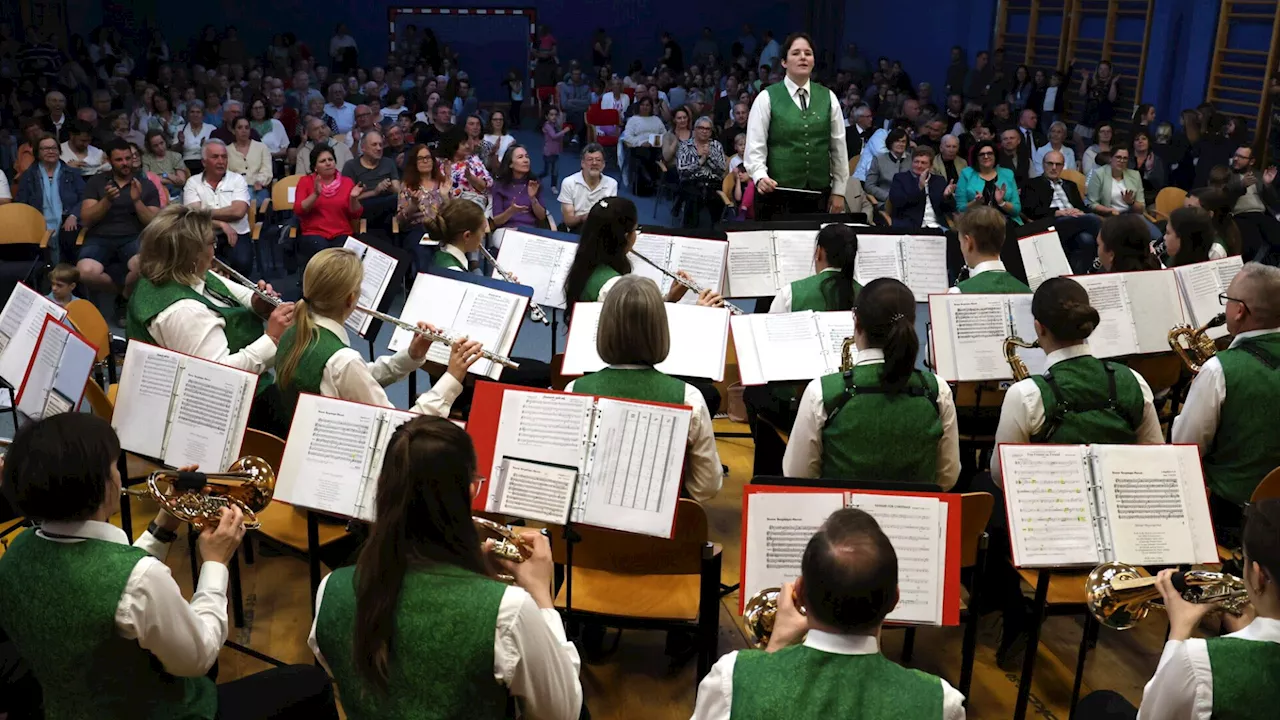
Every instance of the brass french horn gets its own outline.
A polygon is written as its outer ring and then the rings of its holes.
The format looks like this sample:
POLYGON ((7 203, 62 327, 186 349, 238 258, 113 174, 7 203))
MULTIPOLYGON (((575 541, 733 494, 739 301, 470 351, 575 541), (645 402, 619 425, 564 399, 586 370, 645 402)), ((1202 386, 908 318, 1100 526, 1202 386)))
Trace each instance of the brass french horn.
POLYGON ((1029 371, 1021 357, 1017 353, 1017 348, 1032 349, 1040 347, 1038 340, 1029 343, 1016 336, 1009 336, 1003 342, 1003 350, 1005 358, 1011 369, 1014 380, 1019 381, 1025 379, 1030 375, 1029 371))
MULTIPOLYGON (((746 629, 754 648, 763 648, 767 646, 773 632, 781 590, 778 586, 761 590, 747 600, 744 607, 743 618, 746 629)), ((804 614, 804 607, 793 594, 793 604, 804 614)))
POLYGON ((1171 348, 1179 357, 1193 374, 1197 374, 1205 363, 1216 354, 1217 348, 1214 340, 1207 335, 1208 330, 1224 325, 1226 321, 1225 313, 1220 313, 1199 328, 1193 329, 1188 325, 1177 325, 1168 332, 1168 341, 1171 348))
POLYGON ((221 509, 236 506, 244 513, 244 528, 250 530, 259 528, 257 513, 265 509, 272 499, 276 482, 276 473, 264 459, 253 456, 245 456, 234 462, 224 473, 181 472, 174 470, 159 470, 148 476, 146 490, 166 512, 178 519, 190 524, 197 533, 210 526, 217 526, 221 509))
MULTIPOLYGON (((1151 609, 1162 609, 1163 605, 1154 577, 1142 577, 1135 567, 1120 562, 1110 562, 1097 566, 1086 579, 1086 604, 1092 615, 1104 626, 1118 630, 1125 630, 1135 626, 1148 615, 1151 609)), ((1192 570, 1173 574, 1173 584, 1186 601, 1199 604, 1220 603, 1225 611, 1234 615, 1240 615, 1250 602, 1243 581, 1238 577, 1224 573, 1192 570)))
MULTIPOLYGON (((482 544, 493 541, 487 549, 494 557, 514 563, 522 563, 533 555, 533 547, 510 527, 483 517, 473 516, 472 520, 481 536, 482 544)), ((509 583, 514 582, 514 577, 506 574, 499 574, 496 579, 509 583)))

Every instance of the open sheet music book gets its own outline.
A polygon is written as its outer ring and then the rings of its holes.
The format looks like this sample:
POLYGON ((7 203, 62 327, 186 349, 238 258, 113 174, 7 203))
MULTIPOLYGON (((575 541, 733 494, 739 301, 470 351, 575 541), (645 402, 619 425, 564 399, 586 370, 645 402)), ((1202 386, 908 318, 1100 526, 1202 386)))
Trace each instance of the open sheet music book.
POLYGON ((814 260, 818 229, 761 229, 728 231, 728 254, 724 295, 728 297, 773 297, 781 288, 815 273, 814 260))
POLYGON ((1214 563, 1219 562, 1198 450, 1195 445, 1085 445, 1005 444, 998 446, 1015 567, 1091 566, 1113 561, 1139 565, 1160 565, 1214 563))
MULTIPOLYGON (((666 303, 665 307, 671 342, 667 358, 654 367, 666 374, 704 378, 720 382, 724 377, 730 315, 728 308, 666 303)), ((576 303, 565 350, 561 372, 569 377, 597 371, 607 366, 597 352, 597 332, 603 303, 576 303)))
MULTIPOLYGON (((376 310, 380 309, 385 294, 395 274, 398 262, 394 257, 354 237, 349 236, 343 247, 356 253, 361 259, 364 273, 357 305, 376 310)), ((344 324, 349 329, 363 337, 367 336, 373 318, 365 313, 357 310, 348 317, 344 324)))
MULTIPOLYGON (((511 228, 497 230, 495 234, 495 244, 501 243, 495 256, 503 268, 517 277, 522 285, 533 288, 532 302, 546 308, 565 310, 564 283, 577 250, 577 242, 571 239, 545 236, 511 228)), ((495 269, 491 276, 496 279, 502 279, 495 269)))
POLYGON ((1046 280, 1050 278, 1071 275, 1072 271, 1056 229, 1051 227, 1045 232, 1018 238, 1018 247, 1022 257, 1029 285, 1033 293, 1046 280))
POLYGON ((1186 322, 1176 274, 1171 271, 1141 271, 1077 276, 1071 277, 1088 291, 1090 303, 1099 313, 1101 322, 1087 340, 1094 356, 1105 358, 1137 354, 1170 352, 1167 335, 1173 326, 1186 322))
MULTIPOLYGON (((427 273, 419 273, 405 302, 400 319, 410 323, 427 322, 454 337, 466 337, 481 343, 485 350, 509 357, 532 293, 530 287, 439 268, 430 268, 427 273)), ((502 366, 483 357, 468 369, 470 373, 497 380, 502 370, 502 366)), ((394 352, 408 348, 414 334, 397 326, 387 347, 394 352)), ((439 342, 431 344, 426 360, 447 366, 450 352, 449 346, 439 342)))
MULTIPOLYGON (((1177 267, 1172 270, 1176 275, 1187 315, 1187 323, 1197 328, 1202 326, 1224 311, 1218 295, 1226 292, 1231 281, 1244 265, 1240 255, 1225 258, 1177 267)), ((1207 331, 1208 337, 1216 340, 1229 334, 1224 325, 1207 331)))
POLYGON ((280 465, 274 497, 291 505, 369 522, 375 521, 376 486, 386 448, 394 430, 417 415, 410 412, 304 393, 300 394, 280 465))
MULTIPOLYGON (((841 370, 843 340, 853 336, 855 325, 853 313, 848 311, 817 312, 809 310, 800 312, 735 315, 730 319, 742 385, 757 385, 778 381, 812 380, 841 370)), ((856 360, 856 349, 851 348, 852 355, 856 360)))
POLYGON ((688 407, 622 400, 488 383, 477 383, 468 430, 474 441, 481 472, 487 474, 473 508, 559 524, 571 522, 663 538, 672 537, 692 410, 688 407))
POLYGON ((752 484, 744 487, 740 613, 746 599, 769 587, 778 587, 799 577, 803 552, 811 537, 833 512, 847 507, 858 508, 873 516, 890 540, 898 557, 900 601, 886 619, 895 623, 929 625, 956 625, 959 621, 960 496, 941 493, 866 491, 845 491, 813 487, 773 486, 752 484))
POLYGON ((46 316, 50 316, 60 321, 66 317, 65 309, 22 283, 18 283, 0 313, 0 379, 12 388, 18 388, 27 370, 46 316))
POLYGON ((855 280, 863 286, 876 279, 886 277, 897 279, 907 285, 913 292, 917 302, 926 302, 930 294, 948 292, 948 283, 946 239, 942 236, 932 235, 881 235, 860 232, 857 236, 858 244, 855 263, 855 280))
MULTIPOLYGON (((948 381, 961 382, 999 380, 1013 380, 1012 371, 1004 356, 1004 339, 1015 335, 1026 342, 1034 342, 1036 335, 1031 309, 1032 294, 942 294, 929 296, 932 354, 937 374, 948 381)), ((1046 360, 1044 350, 1019 348, 1017 352, 1032 375, 1043 373, 1046 360)))
MULTIPOLYGON (((636 239, 633 250, 672 273, 682 270, 688 273, 698 285, 722 294, 723 281, 728 245, 724 240, 667 235, 641 231, 636 239)), ((652 265, 633 255, 629 255, 633 273, 654 280, 664 295, 670 288, 674 281, 652 265)), ((685 293, 680 302, 689 305, 696 304, 697 296, 692 291, 685 293)))
POLYGON ((97 348, 89 343, 68 326, 46 315, 31 361, 17 395, 17 409, 27 417, 34 420, 74 410, 79 404, 96 358, 97 348))
POLYGON ((133 340, 129 344, 122 369, 112 424, 118 435, 122 449, 155 459, 170 467, 197 465, 203 472, 222 472, 238 458, 256 388, 258 377, 252 373, 133 340))

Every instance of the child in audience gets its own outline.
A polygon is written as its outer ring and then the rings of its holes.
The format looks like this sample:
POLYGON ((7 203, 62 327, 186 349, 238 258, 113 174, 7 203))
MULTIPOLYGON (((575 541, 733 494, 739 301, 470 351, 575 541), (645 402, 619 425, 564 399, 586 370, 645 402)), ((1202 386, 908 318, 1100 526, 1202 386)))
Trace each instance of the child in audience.
POLYGON ((51 292, 47 298, 64 308, 75 298, 74 293, 80 279, 80 274, 75 266, 61 262, 51 270, 48 276, 51 284, 51 292))
POLYGON ((558 108, 548 107, 545 112, 542 127, 544 142, 543 159, 544 167, 539 179, 551 175, 552 193, 558 193, 558 160, 563 148, 563 140, 566 134, 572 130, 571 126, 562 125, 558 108))

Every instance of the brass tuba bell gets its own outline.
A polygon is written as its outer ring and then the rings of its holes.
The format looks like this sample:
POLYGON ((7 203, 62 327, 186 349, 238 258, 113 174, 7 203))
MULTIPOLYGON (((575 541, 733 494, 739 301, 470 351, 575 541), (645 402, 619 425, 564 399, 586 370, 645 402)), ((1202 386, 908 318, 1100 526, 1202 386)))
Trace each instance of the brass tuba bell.
MULTIPOLYGON (((1086 579, 1086 603, 1092 615, 1104 626, 1118 630, 1125 630, 1133 627, 1146 617, 1151 609, 1163 609, 1163 604, 1154 577, 1142 577, 1135 567, 1120 562, 1110 562, 1097 566, 1086 579)), ((1225 611, 1238 616, 1250 602, 1243 581, 1238 577, 1218 572, 1192 570, 1173 574, 1173 583, 1186 601, 1199 604, 1220 603, 1225 611)))
POLYGON ((1017 353, 1017 348, 1031 349, 1040 348, 1038 340, 1028 343, 1016 336, 1009 336, 1003 342, 1003 350, 1005 358, 1011 369, 1014 380, 1018 381, 1026 379, 1030 375, 1029 371, 1021 357, 1017 353))
MULTIPOLYGON (((778 586, 761 590, 747 600, 744 607, 743 616, 744 623, 749 639, 755 648, 763 648, 767 646, 773 632, 781 590, 778 586)), ((793 594, 793 604, 804 614, 804 608, 793 594)))
POLYGON ((259 528, 257 513, 265 509, 272 499, 276 482, 276 473, 264 459, 253 456, 245 456, 236 461, 224 473, 181 472, 173 470, 162 470, 154 472, 148 477, 147 486, 149 493, 166 512, 180 520, 190 523, 196 533, 218 524, 221 509, 235 505, 244 513, 244 528, 250 530, 259 528))
POLYGON ((1193 329, 1188 325, 1177 325, 1168 332, 1168 341, 1171 348, 1183 361, 1193 374, 1197 374, 1205 363, 1216 354, 1217 348, 1214 340, 1208 337, 1207 331, 1225 324, 1226 320, 1225 313, 1221 313, 1199 328, 1193 329))

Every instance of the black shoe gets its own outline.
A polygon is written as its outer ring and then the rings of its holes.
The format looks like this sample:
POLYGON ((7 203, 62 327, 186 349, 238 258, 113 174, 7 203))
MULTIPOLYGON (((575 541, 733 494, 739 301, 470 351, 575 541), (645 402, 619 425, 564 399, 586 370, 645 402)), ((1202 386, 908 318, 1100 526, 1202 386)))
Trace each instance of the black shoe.
POLYGON ((118 327, 122 329, 126 327, 127 322, 128 304, 128 300, 122 296, 117 295, 115 299, 115 319, 118 327))

